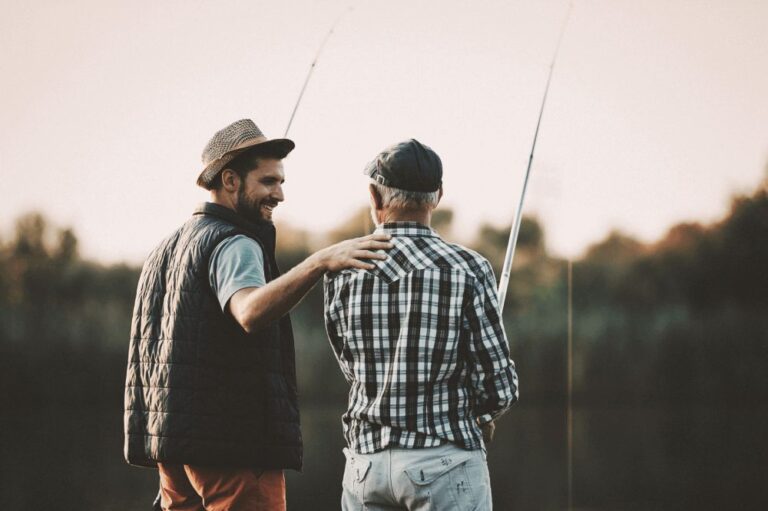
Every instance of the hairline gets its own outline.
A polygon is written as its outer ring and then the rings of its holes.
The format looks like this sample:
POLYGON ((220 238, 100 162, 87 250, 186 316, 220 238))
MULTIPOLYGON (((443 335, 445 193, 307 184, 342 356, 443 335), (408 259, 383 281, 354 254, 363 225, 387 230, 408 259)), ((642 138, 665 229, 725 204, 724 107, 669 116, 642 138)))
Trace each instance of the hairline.
POLYGON ((221 189, 223 171, 229 170, 235 173, 241 180, 245 180, 251 172, 258 169, 261 162, 267 160, 274 160, 282 162, 285 157, 278 156, 273 153, 271 155, 268 151, 264 151, 259 148, 249 148, 242 153, 237 155, 220 170, 211 182, 210 191, 221 189))
POLYGON ((395 209, 432 209, 436 208, 439 200, 439 189, 433 192, 422 192, 407 190, 395 187, 384 185, 373 179, 370 179, 370 183, 377 191, 382 198, 382 206, 395 209))

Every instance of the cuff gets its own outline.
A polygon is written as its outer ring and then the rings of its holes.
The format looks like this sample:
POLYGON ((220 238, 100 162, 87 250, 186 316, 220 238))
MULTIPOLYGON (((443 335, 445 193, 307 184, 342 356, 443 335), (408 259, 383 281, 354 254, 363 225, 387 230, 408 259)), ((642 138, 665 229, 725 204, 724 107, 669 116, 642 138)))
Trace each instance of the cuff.
POLYGON ((477 421, 480 426, 492 421, 493 419, 492 415, 489 413, 477 417, 477 421))

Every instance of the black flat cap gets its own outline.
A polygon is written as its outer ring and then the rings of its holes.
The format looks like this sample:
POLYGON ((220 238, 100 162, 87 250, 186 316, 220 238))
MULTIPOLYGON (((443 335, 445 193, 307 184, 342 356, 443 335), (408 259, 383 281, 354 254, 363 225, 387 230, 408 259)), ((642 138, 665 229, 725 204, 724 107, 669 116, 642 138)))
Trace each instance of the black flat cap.
POLYGON ((436 192, 442 184, 442 163, 438 155, 430 148, 414 139, 409 140, 395 144, 387 148, 366 166, 364 173, 382 185, 399 189, 418 192, 436 192))

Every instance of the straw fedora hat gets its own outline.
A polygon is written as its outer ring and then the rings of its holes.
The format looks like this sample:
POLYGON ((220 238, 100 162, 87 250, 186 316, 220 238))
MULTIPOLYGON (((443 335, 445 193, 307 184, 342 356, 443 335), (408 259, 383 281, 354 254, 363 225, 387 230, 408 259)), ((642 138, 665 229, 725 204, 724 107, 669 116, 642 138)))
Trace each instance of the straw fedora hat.
POLYGON ((288 139, 267 139, 251 119, 242 119, 231 124, 216 133, 207 144, 202 154, 202 162, 204 167, 197 180, 197 185, 210 190, 210 185, 219 172, 238 155, 249 149, 256 147, 263 148, 281 159, 285 157, 295 148, 295 143, 288 139))

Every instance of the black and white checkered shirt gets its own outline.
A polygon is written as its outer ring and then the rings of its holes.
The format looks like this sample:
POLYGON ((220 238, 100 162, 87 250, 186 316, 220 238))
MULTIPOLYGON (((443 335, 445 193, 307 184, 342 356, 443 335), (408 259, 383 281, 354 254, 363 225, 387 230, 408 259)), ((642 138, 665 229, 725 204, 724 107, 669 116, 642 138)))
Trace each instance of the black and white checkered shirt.
POLYGON ((349 447, 359 453, 372 453, 388 447, 416 448, 436 446, 451 442, 465 449, 479 449, 483 444, 479 426, 504 412, 518 398, 518 381, 499 313, 495 279, 489 262, 477 253, 457 245, 446 243, 430 228, 414 222, 399 222, 381 225, 376 231, 392 234, 394 248, 387 252, 388 260, 375 262, 375 270, 349 270, 327 275, 324 282, 326 327, 331 344, 345 377, 351 385, 348 408, 343 417, 344 433, 349 447))

